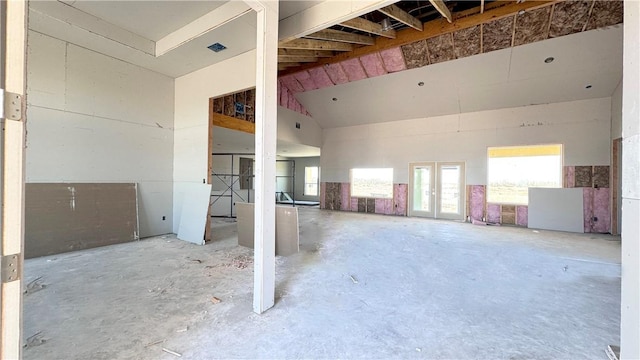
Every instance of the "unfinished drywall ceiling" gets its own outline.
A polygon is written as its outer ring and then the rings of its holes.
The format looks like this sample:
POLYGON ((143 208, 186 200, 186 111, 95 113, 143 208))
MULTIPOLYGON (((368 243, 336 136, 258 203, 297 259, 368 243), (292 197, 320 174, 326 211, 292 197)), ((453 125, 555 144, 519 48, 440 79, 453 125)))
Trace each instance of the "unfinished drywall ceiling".
POLYGON ((423 67, 306 92, 295 95, 322 128, 328 128, 442 115, 584 99, 610 97, 622 77, 622 26, 614 26, 609 28, 589 31, 423 67), (555 58, 551 63, 544 63, 547 57, 555 58))
MULTIPOLYGON (((213 149, 214 153, 254 153, 254 135, 239 131, 218 127, 214 127, 213 149)), ((278 140, 277 145, 277 155, 285 157, 311 157, 320 155, 320 148, 318 147, 278 140)))

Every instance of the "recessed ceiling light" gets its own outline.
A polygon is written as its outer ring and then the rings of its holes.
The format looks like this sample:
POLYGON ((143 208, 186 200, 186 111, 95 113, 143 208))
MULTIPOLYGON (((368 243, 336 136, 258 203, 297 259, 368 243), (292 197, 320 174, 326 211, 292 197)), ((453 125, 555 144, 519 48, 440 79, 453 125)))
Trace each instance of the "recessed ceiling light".
POLYGON ((549 63, 550 63, 554 61, 554 57, 548 57, 543 61, 548 64, 549 63))
POLYGON ((421 82, 418 82, 418 86, 424 86, 424 82, 423 81, 419 81, 421 82))
POLYGON ((331 99, 333 100, 331 101, 335 101, 334 102, 339 100, 335 97, 331 99))
POLYGON ((587 89, 591 89, 592 88, 592 84, 591 86, 590 84, 585 87, 587 89))
POLYGON ((215 43, 207 47, 214 52, 219 52, 226 49, 226 46, 223 45, 219 43, 215 43))

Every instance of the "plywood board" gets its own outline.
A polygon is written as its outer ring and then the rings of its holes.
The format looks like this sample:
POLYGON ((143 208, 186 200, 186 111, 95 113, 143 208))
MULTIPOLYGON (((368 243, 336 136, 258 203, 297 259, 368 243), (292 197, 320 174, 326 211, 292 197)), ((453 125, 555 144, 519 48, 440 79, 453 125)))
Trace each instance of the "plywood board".
POLYGON ((622 0, 612 0, 606 1, 600 0, 602 1, 595 1, 586 29, 589 30, 615 25, 623 22, 624 5, 622 0))
POLYGON ((587 0, 585 1, 565 1, 557 3, 554 6, 549 32, 549 37, 552 38, 568 35, 582 31, 587 22, 589 16, 589 12, 593 0, 587 0))
POLYGON ((610 166, 594 166, 593 171, 593 186, 597 188, 609 188, 610 170, 610 166))
POLYGON ((592 187, 592 170, 593 172, 592 166, 575 166, 575 187, 592 187))
POLYGON ((431 64, 448 61, 455 59, 455 55, 453 45, 453 39, 452 34, 449 33, 430 38, 426 40, 428 50, 429 54, 429 60, 431 64))
POLYGON ((459 30, 453 33, 453 38, 455 50, 455 54, 456 58, 461 58, 470 56, 478 54, 481 52, 481 46, 480 25, 476 26, 459 30))
POLYGON ((547 38, 547 33, 550 14, 550 6, 542 8, 528 11, 521 15, 517 15, 516 20, 516 25, 514 42, 514 46, 518 46, 543 40, 547 38))
POLYGON ((137 185, 133 183, 27 183, 26 188, 25 213, 25 257, 30 258, 139 240, 137 199, 137 185))
POLYGON ((584 232, 583 213, 583 190, 579 188, 529 188, 528 223, 529 228, 564 231, 581 233, 584 232))
POLYGON ((505 18, 486 23, 482 25, 483 47, 483 53, 485 53, 510 47, 512 42, 513 27, 514 21, 514 17, 507 17, 505 18))
POLYGON ((208 209, 211 197, 211 184, 190 184, 184 196, 181 213, 179 229, 177 237, 179 239, 200 245, 204 245, 204 236, 207 220, 208 209))
POLYGON ((237 231, 238 235, 238 245, 253 248, 254 246, 254 204, 248 203, 236 202, 237 231))
POLYGON ((406 64, 406 69, 411 69, 425 66, 429 64, 429 57, 427 47, 426 40, 423 40, 401 46, 402 51, 406 64))

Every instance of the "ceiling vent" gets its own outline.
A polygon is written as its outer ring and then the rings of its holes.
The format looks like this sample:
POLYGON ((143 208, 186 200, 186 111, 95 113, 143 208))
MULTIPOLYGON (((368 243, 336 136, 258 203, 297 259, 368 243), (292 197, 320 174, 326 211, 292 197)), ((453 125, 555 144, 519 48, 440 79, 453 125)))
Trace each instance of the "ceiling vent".
POLYGON ((219 43, 215 43, 209 46, 208 47, 208 48, 216 53, 226 49, 226 46, 223 45, 219 43))

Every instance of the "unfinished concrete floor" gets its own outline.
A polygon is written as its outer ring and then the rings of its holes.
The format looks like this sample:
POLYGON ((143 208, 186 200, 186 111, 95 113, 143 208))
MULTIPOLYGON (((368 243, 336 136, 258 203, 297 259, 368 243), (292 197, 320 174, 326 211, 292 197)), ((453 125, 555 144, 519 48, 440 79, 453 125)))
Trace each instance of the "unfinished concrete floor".
POLYGON ((606 345, 619 343, 620 285, 620 243, 618 237, 561 233, 508 227, 485 227, 453 222, 324 211, 300 208, 301 253, 285 258, 277 258, 277 305, 262 315, 252 313, 252 251, 236 246, 235 223, 218 223, 214 242, 200 247, 177 240, 174 236, 155 237, 138 242, 30 260, 26 261, 26 282, 42 277, 25 297, 25 337, 33 336, 24 352, 24 359, 177 359, 162 348, 181 354, 183 359, 244 358, 321 358, 560 359, 603 359, 606 345))

